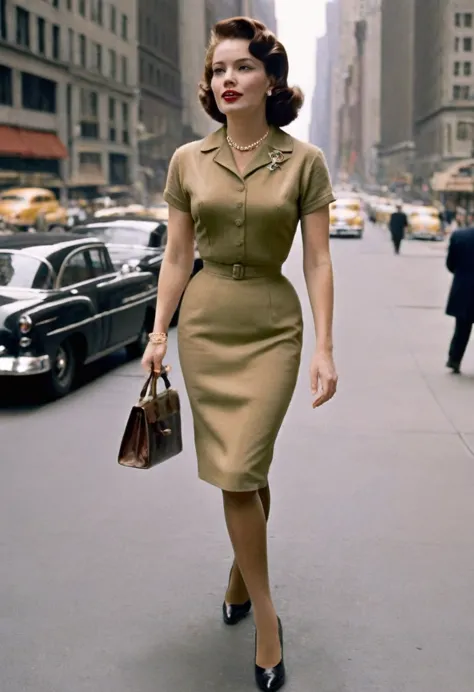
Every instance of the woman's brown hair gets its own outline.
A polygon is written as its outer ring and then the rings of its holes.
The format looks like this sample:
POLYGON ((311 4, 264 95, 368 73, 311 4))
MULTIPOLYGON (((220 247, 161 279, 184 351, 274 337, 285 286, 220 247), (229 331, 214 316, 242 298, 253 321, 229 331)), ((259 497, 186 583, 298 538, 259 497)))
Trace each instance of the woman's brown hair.
POLYGON ((283 45, 267 27, 259 21, 244 17, 235 17, 218 22, 213 28, 207 51, 203 79, 199 85, 199 98, 204 109, 211 118, 221 123, 226 123, 226 117, 218 108, 211 86, 211 81, 213 76, 212 61, 215 48, 222 41, 226 39, 242 39, 250 41, 249 52, 255 58, 263 62, 268 76, 272 82, 272 95, 267 97, 266 108, 266 116, 268 124, 280 127, 286 126, 297 118, 299 111, 303 104, 304 98, 302 91, 297 87, 289 87, 287 82, 289 69, 287 53, 283 45))

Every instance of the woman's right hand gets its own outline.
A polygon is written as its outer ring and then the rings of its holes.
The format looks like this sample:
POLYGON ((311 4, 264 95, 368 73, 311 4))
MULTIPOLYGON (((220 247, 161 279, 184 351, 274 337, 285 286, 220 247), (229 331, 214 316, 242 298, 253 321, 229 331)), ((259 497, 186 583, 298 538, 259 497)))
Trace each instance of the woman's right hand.
POLYGON ((153 344, 149 342, 146 348, 141 362, 143 367, 147 374, 152 370, 157 374, 161 373, 163 360, 167 350, 167 343, 159 344, 153 344))

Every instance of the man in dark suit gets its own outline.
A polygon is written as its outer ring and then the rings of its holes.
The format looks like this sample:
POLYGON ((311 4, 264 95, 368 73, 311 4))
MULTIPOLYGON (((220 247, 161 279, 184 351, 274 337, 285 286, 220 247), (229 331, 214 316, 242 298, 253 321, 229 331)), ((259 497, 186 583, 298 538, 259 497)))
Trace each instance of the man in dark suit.
POLYGON ((396 255, 399 254, 401 242, 404 237, 405 230, 408 226, 408 218, 402 209, 402 205, 398 204, 395 212, 390 217, 389 227, 396 255))
POLYGON ((451 236, 446 263, 447 268, 453 275, 453 279, 446 310, 446 313, 456 319, 454 334, 450 346, 447 367, 452 369, 454 373, 459 373, 462 359, 469 341, 474 320, 474 227, 454 231, 451 236))

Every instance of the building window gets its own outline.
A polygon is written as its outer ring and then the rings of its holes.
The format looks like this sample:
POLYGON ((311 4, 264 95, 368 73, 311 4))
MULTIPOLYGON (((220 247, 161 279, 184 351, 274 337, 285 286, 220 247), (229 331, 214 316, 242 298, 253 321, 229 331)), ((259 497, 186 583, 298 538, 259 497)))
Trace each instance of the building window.
POLYGON ((53 59, 58 60, 62 59, 61 58, 60 33, 60 27, 57 25, 53 25, 52 30, 52 53, 53 59))
POLYGON ((459 61, 455 61, 454 66, 454 74, 455 76, 459 76, 460 74, 460 67, 461 63, 459 61))
POLYGON ((447 153, 450 154, 452 153, 452 126, 451 124, 447 124, 446 131, 446 145, 447 153))
POLYGON ((123 143, 128 145, 130 143, 129 134, 129 108, 127 103, 122 103, 122 139, 123 143))
POLYGON ((85 118, 94 119, 98 118, 98 94, 97 92, 82 88, 80 94, 81 116, 85 118))
POLYGON ((60 3, 59 5, 59 0, 52 0, 52 5, 54 8, 59 9, 60 3))
POLYGON ((109 59, 110 77, 115 80, 117 79, 117 58, 116 53, 113 49, 109 49, 109 59))
POLYGON ((44 19, 38 16, 37 21, 37 39, 38 53, 44 55, 46 51, 46 24, 44 19))
POLYGON ((101 25, 103 24, 103 0, 92 0, 91 5, 91 20, 101 25))
POLYGON ((81 169, 81 172, 97 172, 102 171, 102 154, 98 152, 79 152, 79 165, 81 169))
POLYGON ((464 26, 467 28, 472 28, 473 24, 473 13, 465 13, 464 16, 464 26))
POLYGON ((123 14, 122 13, 121 32, 121 36, 123 40, 128 40, 128 19, 127 15, 123 14))
POLYGON ((470 139, 470 123, 464 122, 459 122, 457 125, 457 139, 461 141, 465 141, 469 139, 470 139))
POLYGON ((464 63, 464 76, 471 76, 472 72, 472 63, 468 61, 467 61, 465 62, 464 63))
POLYGON ((110 8, 110 31, 115 34, 117 30, 117 13, 115 5, 111 5, 110 8))
POLYGON ((69 61, 71 64, 75 64, 74 43, 74 32, 70 27, 68 30, 68 39, 69 61))
POLYGON ((21 46, 29 48, 30 46, 30 13, 27 11, 17 6, 16 11, 16 43, 21 46))
POLYGON ((94 122, 82 121, 80 124, 81 137, 89 139, 99 139, 99 127, 98 122, 94 122))
POLYGON ((49 113, 56 113, 56 82, 27 73, 21 72, 22 86, 22 105, 26 109, 49 113))
POLYGON ((121 82, 125 85, 129 84, 128 83, 128 62, 127 57, 123 56, 121 58, 121 82))
POLYGON ((128 156, 121 154, 111 153, 109 156, 109 177, 111 185, 129 185, 129 167, 128 156))
POLYGON ((94 44, 94 52, 93 50, 94 60, 93 69, 100 73, 102 73, 102 46, 98 43, 94 44))
POLYGON ((86 39, 85 35, 81 34, 79 37, 79 59, 81 67, 86 68, 87 66, 87 50, 86 39))
POLYGON ((79 4, 79 13, 82 17, 86 17, 86 0, 78 0, 79 4))
POLYGON ((457 27, 461 27, 461 17, 462 17, 461 13, 457 12, 455 14, 455 26, 457 27))
POLYGON ((6 4, 6 0, 0 0, 0 39, 7 40, 7 25, 6 4))
POLYGON ((72 11, 72 0, 67 0, 66 6, 67 4, 67 10, 72 11))
POLYGON ((472 51, 472 38, 470 37, 464 37, 463 42, 463 47, 464 51, 468 52, 472 51))
POLYGON ((453 98, 456 100, 469 100, 470 94, 470 89, 469 85, 454 85, 453 90, 453 98))
POLYGON ((460 38, 458 37, 455 38, 454 48, 455 52, 459 52, 460 50, 460 38))
POLYGON ((0 104, 7 106, 12 106, 13 102, 12 73, 12 69, 4 65, 0 65, 0 104))
POLYGON ((116 102, 114 98, 110 97, 109 96, 109 100, 108 113, 109 121, 115 121, 116 113, 116 102))

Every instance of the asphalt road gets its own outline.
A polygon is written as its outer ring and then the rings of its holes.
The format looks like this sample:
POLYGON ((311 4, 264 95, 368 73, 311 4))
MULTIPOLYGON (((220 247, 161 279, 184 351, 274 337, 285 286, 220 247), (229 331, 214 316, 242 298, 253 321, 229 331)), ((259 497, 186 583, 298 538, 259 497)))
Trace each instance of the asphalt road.
MULTIPOLYGON (((332 242, 336 276, 336 355, 341 383, 335 400, 316 413, 310 406, 308 367, 314 339, 301 270, 301 248, 299 239, 285 270, 301 294, 306 320, 304 360, 297 390, 279 440, 271 478, 274 502, 270 528, 271 569, 276 603, 284 625, 289 692, 472 692, 474 676, 474 343, 467 354, 462 377, 452 375, 443 368, 453 322, 442 314, 449 282, 442 244, 406 242, 399 257, 393 255, 385 231, 371 226, 363 240, 336 239, 332 242)), ((220 609, 231 560, 219 492, 196 479, 189 408, 183 396, 184 454, 147 473, 119 467, 116 462, 118 443, 130 406, 134 403, 143 380, 138 361, 128 363, 120 354, 90 372, 87 383, 64 400, 45 406, 9 401, 4 391, 0 411, 0 692, 242 692, 253 689, 253 627, 251 617, 234 629, 222 625, 220 609)), ((168 351, 175 386, 182 390, 174 334, 168 351)))

